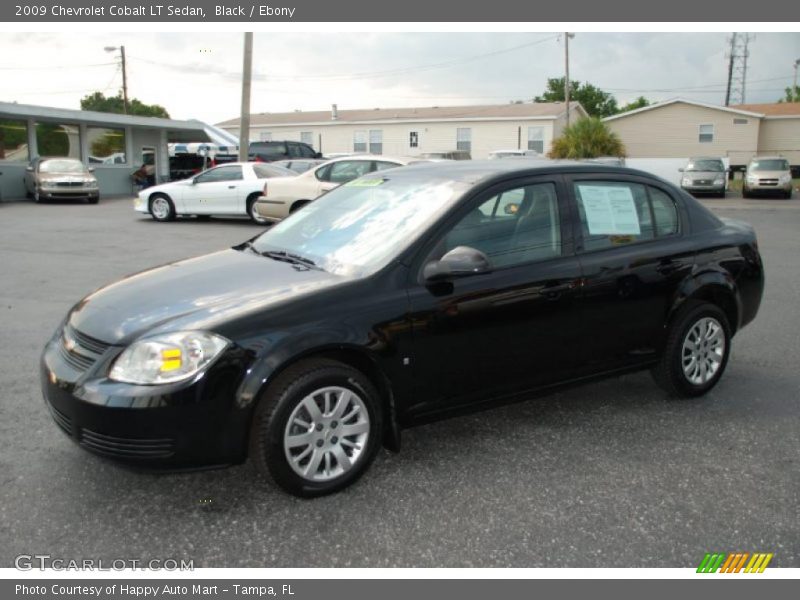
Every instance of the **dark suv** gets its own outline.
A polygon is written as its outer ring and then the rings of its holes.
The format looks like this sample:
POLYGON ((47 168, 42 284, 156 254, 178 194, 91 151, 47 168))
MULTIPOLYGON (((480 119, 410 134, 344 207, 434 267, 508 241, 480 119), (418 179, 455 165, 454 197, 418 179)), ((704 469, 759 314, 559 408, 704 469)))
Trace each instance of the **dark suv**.
POLYGON ((249 147, 248 157, 250 161, 263 162, 269 162, 297 158, 310 158, 315 159, 322 158, 321 153, 317 152, 309 145, 303 142, 287 141, 265 141, 261 142, 252 142, 249 147))

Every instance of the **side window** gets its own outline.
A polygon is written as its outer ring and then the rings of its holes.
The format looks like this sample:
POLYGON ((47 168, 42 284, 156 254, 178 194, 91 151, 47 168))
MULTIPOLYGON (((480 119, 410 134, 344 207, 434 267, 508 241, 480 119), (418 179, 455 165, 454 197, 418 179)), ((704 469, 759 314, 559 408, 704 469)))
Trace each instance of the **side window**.
POLYGON ((656 235, 659 237, 673 235, 679 233, 679 220, 677 207, 674 201, 665 193, 657 188, 649 187, 649 192, 653 210, 653 216, 655 223, 656 235))
POLYGON ((328 181, 335 183, 345 183, 357 178, 369 172, 371 167, 371 161, 343 161, 331 164, 331 167, 328 181))
POLYGON ((301 156, 300 146, 295 143, 288 143, 288 153, 291 158, 296 158, 301 156))
POLYGON ((300 156, 304 158, 312 158, 316 155, 314 151, 310 146, 306 145, 301 145, 300 148, 300 156))
POLYGON ((204 183, 230 181, 235 181, 243 179, 241 166, 225 166, 208 170, 195 178, 197 183, 204 183))
POLYGON ((554 183, 541 183, 507 190, 485 201, 470 212, 445 235, 442 255, 458 246, 469 246, 485 253, 494 267, 505 267, 553 258, 561 255, 561 237, 556 189, 554 183))
POLYGON ((584 251, 592 251, 634 243, 677 234, 680 229, 680 220, 677 206, 672 198, 660 189, 631 182, 585 181, 575 183, 575 191, 584 242, 584 251))
POLYGON ((330 181, 330 176, 332 164, 328 164, 324 166, 317 169, 314 174, 317 180, 326 182, 330 181))

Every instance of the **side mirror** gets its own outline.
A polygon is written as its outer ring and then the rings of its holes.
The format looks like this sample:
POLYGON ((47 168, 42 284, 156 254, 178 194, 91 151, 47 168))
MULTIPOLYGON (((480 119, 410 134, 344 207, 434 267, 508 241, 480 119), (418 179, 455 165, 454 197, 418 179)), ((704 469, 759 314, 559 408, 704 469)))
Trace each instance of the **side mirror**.
POLYGON ((458 246, 447 253, 439 260, 432 261, 425 265, 423 272, 423 276, 426 282, 433 282, 491 272, 491 264, 487 256, 479 250, 466 246, 458 246))
POLYGON ((510 203, 506 205, 505 204, 504 210, 503 208, 505 214, 509 215, 513 215, 517 214, 518 211, 520 206, 518 203, 510 203))
POLYGON ((93 173, 95 172, 95 168, 93 167, 89 167, 88 170, 88 172, 93 173))
POLYGON ((315 160, 316 159, 322 159, 323 157, 322 153, 318 152, 314 155, 315 160))

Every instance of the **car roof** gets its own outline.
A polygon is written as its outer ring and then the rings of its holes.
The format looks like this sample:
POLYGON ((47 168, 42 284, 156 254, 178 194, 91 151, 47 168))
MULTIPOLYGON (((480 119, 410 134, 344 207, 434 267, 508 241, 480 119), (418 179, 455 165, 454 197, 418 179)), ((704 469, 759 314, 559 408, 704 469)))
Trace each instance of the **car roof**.
POLYGON ((763 156, 755 156, 750 159, 751 161, 760 160, 787 160, 786 157, 778 155, 767 155, 763 156))
POLYGON ((582 172, 615 173, 627 175, 640 176, 662 181, 660 178, 650 173, 631 168, 571 160, 553 160, 534 158, 521 158, 513 161, 481 160, 438 162, 418 162, 391 171, 393 178, 412 179, 422 177, 428 178, 433 176, 440 179, 457 181, 471 184, 505 175, 517 174, 521 176, 528 175, 542 175, 556 173, 578 173, 582 172))

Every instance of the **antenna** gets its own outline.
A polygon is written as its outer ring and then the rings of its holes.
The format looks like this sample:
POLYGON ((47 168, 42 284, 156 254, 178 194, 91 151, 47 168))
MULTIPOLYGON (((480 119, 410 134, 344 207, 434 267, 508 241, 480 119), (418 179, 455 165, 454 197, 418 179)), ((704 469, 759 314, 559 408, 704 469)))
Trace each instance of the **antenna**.
POLYGON ((728 71, 728 81, 725 102, 725 107, 734 104, 744 104, 746 100, 746 90, 747 62, 749 55, 749 42, 754 40, 756 36, 746 33, 733 33, 728 40, 730 46, 725 58, 729 58, 728 71))

